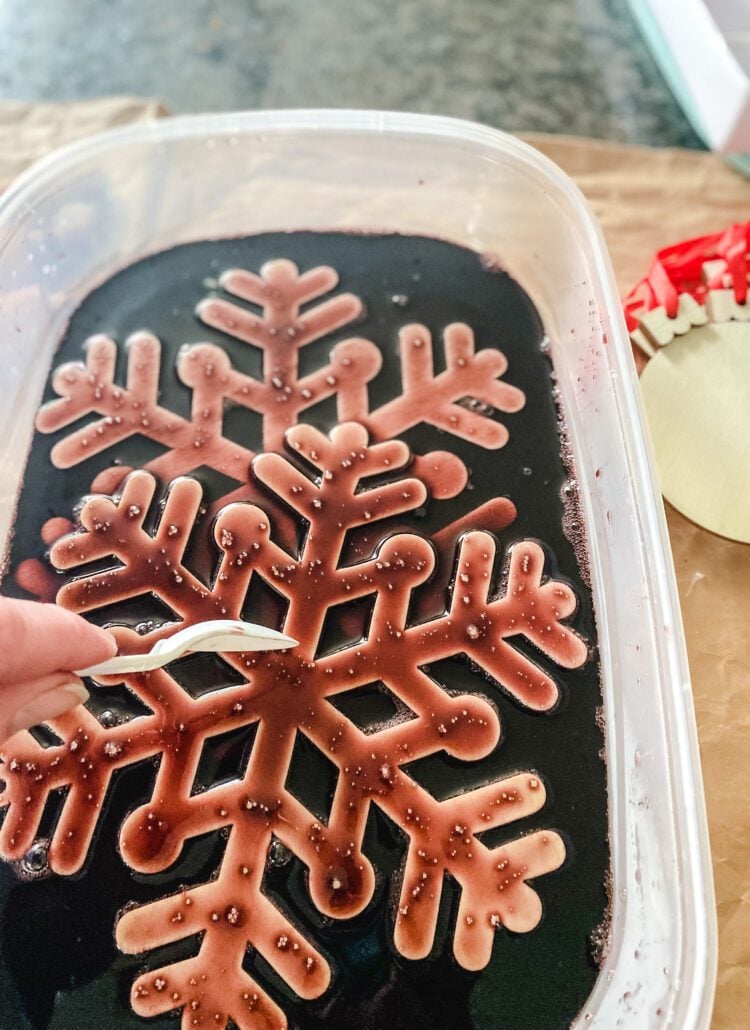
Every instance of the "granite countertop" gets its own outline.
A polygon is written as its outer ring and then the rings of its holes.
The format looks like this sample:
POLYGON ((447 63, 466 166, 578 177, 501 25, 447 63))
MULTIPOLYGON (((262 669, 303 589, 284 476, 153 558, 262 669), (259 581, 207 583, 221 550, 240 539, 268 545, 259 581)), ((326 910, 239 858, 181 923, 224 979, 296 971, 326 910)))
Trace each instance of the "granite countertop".
POLYGON ((649 145, 701 146, 661 76, 637 30, 625 0, 354 0, 106 0, 76 0, 72 2, 5 0, 0 7, 0 98, 29 100, 74 99, 117 93, 156 96, 174 112, 285 107, 369 107, 439 113, 478 120, 507 130, 560 132, 649 145))

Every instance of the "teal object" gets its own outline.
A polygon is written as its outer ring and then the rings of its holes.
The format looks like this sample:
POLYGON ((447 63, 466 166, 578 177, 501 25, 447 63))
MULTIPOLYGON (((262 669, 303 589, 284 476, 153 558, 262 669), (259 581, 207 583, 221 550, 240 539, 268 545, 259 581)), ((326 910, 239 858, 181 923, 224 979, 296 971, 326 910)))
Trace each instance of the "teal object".
MULTIPOLYGON (((629 0, 630 6, 641 32, 669 86, 695 131, 708 147, 705 127, 695 106, 686 80, 674 57, 671 49, 652 11, 649 0, 629 0)), ((726 161, 750 179, 750 153, 721 155, 726 161)))

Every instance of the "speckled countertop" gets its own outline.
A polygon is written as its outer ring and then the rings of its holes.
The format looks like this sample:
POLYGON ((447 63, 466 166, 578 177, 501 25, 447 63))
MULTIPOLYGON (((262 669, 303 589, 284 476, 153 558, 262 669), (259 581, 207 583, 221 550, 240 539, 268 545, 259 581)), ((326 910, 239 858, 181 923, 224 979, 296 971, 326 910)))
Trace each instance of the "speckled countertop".
POLYGON ((647 51, 624 0, 105 0, 0 0, 0 99, 72 99, 117 93, 155 96, 175 112, 304 106, 385 108, 446 114, 473 119, 511 131, 561 132, 654 145, 701 146, 647 51))

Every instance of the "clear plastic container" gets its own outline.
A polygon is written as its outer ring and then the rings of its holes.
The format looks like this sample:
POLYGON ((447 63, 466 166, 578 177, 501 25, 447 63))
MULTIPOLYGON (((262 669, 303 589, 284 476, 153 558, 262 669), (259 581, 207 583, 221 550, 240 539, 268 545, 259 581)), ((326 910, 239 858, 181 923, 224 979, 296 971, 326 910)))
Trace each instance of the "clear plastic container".
POLYGON ((577 1026, 706 1028, 710 1018, 716 966, 716 926, 708 841, 689 674, 664 518, 646 439, 629 344, 608 258, 599 229, 576 187, 541 154, 501 132, 457 120, 402 114, 303 111, 184 117, 116 130, 59 151, 38 164, 11 187, 0 203, 0 366, 4 379, 4 402, 0 409, 0 540, 7 538, 35 414, 57 342, 71 313, 91 290, 118 270, 147 254, 186 242, 272 230, 356 228, 437 236, 495 256, 532 297, 549 334, 584 506, 599 634, 607 740, 613 885, 612 944, 594 990, 578 1017, 577 1026))

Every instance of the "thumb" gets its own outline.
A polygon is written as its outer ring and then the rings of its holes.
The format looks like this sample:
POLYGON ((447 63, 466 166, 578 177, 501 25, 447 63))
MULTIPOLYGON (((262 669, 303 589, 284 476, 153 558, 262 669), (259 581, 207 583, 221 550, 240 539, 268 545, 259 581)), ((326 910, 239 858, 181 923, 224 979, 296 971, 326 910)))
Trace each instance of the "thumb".
POLYGON ((58 673, 21 684, 0 685, 0 744, 21 730, 49 721, 86 702, 89 695, 82 682, 68 673, 58 673))
POLYGON ((87 622, 84 618, 55 605, 0 597, 0 684, 15 684, 34 681, 53 673, 84 668, 114 656, 117 651, 116 641, 108 632, 87 622))

